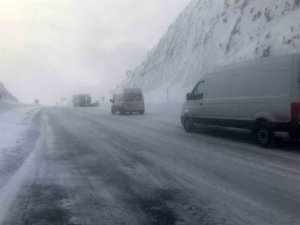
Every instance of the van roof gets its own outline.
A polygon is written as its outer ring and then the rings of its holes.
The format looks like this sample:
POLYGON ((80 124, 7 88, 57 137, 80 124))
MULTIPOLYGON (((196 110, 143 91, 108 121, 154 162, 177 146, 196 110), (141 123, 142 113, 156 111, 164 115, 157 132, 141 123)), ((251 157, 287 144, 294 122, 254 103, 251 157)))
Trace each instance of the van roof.
POLYGON ((143 92, 141 88, 127 88, 123 89, 124 94, 126 92, 133 92, 142 93, 143 92))
POLYGON ((73 95, 73 97, 85 96, 90 97, 90 94, 76 94, 78 95, 73 95))
POLYGON ((208 76, 212 75, 223 74, 222 75, 238 73, 247 71, 252 72, 276 70, 283 70, 290 69, 293 62, 293 58, 298 57, 296 58, 300 58, 300 54, 284 54, 286 55, 281 55, 270 57, 261 58, 237 63, 219 67, 212 70, 204 75, 204 77, 208 77, 208 76))

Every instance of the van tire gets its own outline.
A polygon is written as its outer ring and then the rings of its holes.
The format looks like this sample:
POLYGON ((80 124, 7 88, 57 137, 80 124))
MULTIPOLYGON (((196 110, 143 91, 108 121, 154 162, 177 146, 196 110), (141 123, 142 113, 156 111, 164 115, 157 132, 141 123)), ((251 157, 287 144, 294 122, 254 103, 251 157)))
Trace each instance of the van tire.
POLYGON ((116 112, 114 108, 112 108, 111 111, 112 114, 115 114, 116 112))
POLYGON ((120 114, 123 115, 125 115, 126 112, 124 108, 121 108, 120 110, 120 114))
POLYGON ((256 127, 255 130, 255 134, 256 140, 259 145, 264 148, 271 147, 274 143, 275 138, 273 129, 272 128, 268 123, 264 122, 260 122, 256 127))
POLYGON ((294 132, 290 132, 289 135, 290 139, 294 141, 296 141, 300 139, 300 138, 299 134, 295 134, 294 132))
POLYGON ((195 131, 195 127, 194 125, 188 117, 185 117, 183 120, 183 126, 185 130, 185 131, 191 133, 189 132, 193 132, 195 131))
POLYGON ((139 113, 140 114, 142 115, 146 112, 144 110, 140 110, 139 113))

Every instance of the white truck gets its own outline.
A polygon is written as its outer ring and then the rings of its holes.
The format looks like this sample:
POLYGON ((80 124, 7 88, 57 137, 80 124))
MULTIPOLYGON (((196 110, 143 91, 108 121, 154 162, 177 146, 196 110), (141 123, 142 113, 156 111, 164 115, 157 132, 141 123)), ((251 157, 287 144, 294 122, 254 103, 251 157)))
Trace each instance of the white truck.
POLYGON ((281 131, 288 132, 292 138, 296 138, 300 137, 300 54, 291 54, 273 57, 263 58, 251 61, 244 62, 218 68, 203 76, 201 80, 196 84, 191 93, 186 94, 186 101, 182 107, 181 120, 182 124, 186 131, 190 132, 199 124, 213 125, 251 129, 255 135, 258 143, 263 147, 268 147, 273 143, 275 131, 281 131))
POLYGON ((120 112, 120 114, 124 114, 128 112, 130 113, 135 112, 136 112, 140 114, 144 114, 145 110, 145 107, 143 93, 142 89, 138 88, 125 88, 121 93, 113 95, 113 99, 111 99, 112 104, 111 109, 112 114, 115 114, 116 112, 120 112))
POLYGON ((73 107, 89 107, 91 104, 91 96, 88 94, 81 94, 77 95, 74 95, 73 98, 73 107))

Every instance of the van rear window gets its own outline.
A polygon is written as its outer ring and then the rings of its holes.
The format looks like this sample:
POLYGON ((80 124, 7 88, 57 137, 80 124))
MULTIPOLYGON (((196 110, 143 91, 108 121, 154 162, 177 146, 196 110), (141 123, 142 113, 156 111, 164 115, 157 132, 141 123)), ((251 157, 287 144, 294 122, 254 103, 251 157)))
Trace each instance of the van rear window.
POLYGON ((126 93, 125 96, 125 101, 138 101, 142 100, 142 95, 138 93, 126 93))
POLYGON ((298 95, 300 98, 300 79, 298 82, 298 95))
POLYGON ((297 57, 296 66, 297 64, 297 78, 296 76, 297 82, 297 92, 296 92, 299 99, 300 95, 300 57, 297 57))
POLYGON ((113 99, 116 101, 122 101, 123 99, 123 95, 121 94, 117 94, 113 96, 113 99))

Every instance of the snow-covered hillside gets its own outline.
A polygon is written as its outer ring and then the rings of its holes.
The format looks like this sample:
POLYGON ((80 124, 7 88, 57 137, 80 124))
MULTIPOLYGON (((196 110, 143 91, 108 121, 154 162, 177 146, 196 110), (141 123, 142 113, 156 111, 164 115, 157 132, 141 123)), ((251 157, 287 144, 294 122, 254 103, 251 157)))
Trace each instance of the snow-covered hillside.
POLYGON ((300 0, 193 0, 169 28, 167 32, 161 39, 159 43, 150 52, 144 62, 133 71, 127 71, 127 77, 120 86, 123 87, 142 87, 148 96, 152 96, 151 99, 166 99, 168 89, 169 99, 178 100, 183 100, 184 96, 183 93, 191 87, 205 73, 213 67, 256 58, 288 53, 300 52, 300 0))
POLYGON ((0 101, 2 97, 2 100, 12 101, 16 102, 18 101, 17 98, 12 95, 5 87, 1 81, 0 84, 0 101))

